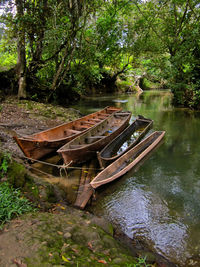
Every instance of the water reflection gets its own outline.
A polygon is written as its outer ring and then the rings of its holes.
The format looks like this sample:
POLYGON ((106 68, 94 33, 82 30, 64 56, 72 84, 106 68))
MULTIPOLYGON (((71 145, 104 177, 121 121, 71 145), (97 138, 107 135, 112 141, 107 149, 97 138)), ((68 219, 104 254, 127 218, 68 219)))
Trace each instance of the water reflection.
POLYGON ((129 181, 125 191, 114 194, 111 201, 104 202, 104 207, 106 208, 107 214, 113 222, 116 222, 124 226, 123 230, 129 237, 139 239, 139 240, 144 239, 151 247, 153 246, 164 255, 169 256, 174 260, 177 257, 184 261, 182 257, 186 248, 185 238, 187 237, 187 230, 184 224, 179 221, 173 221, 172 217, 169 214, 169 210, 166 204, 154 193, 153 193, 146 188, 138 185, 129 181), (128 186, 130 190, 126 190, 128 186))
POLYGON ((113 222, 119 225, 128 236, 146 241, 153 249, 180 266, 200 266, 200 178, 200 140, 199 136, 200 126, 200 113, 185 109, 175 109, 170 105, 171 97, 170 92, 154 91, 149 91, 137 96, 126 95, 122 96, 105 96, 82 101, 77 107, 84 113, 88 113, 92 111, 96 108, 101 108, 107 105, 115 105, 124 109, 132 111, 133 115, 141 114, 146 117, 154 120, 154 130, 166 130, 165 143, 155 151, 136 172, 134 170, 126 175, 118 181, 106 187, 99 191, 98 197, 92 208, 93 212, 104 215, 113 222))

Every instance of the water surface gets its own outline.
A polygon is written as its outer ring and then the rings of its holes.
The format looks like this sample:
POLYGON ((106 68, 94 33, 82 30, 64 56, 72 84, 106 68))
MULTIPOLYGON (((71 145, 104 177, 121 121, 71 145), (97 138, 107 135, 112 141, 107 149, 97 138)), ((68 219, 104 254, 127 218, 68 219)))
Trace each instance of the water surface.
POLYGON ((154 120, 153 130, 165 130, 166 134, 164 142, 145 160, 143 164, 130 172, 117 181, 100 189, 98 195, 96 202, 92 205, 92 211, 97 214, 105 216, 112 222, 116 224, 131 238, 135 238, 146 242, 151 248, 179 266, 200 266, 200 134, 200 113, 185 109, 171 107, 171 96, 170 92, 158 91, 147 91, 139 96, 131 95, 92 97, 88 99, 81 100, 77 105, 72 107, 79 109, 84 115, 109 105, 120 107, 133 113, 132 121, 139 114, 154 120))

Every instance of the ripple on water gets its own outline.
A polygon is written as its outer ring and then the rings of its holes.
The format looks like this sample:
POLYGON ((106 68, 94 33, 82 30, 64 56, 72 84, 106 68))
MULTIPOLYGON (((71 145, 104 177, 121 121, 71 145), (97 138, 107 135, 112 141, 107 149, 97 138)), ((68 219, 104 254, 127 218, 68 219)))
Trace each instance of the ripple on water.
POLYGON ((121 190, 107 199, 104 203, 104 207, 106 210, 106 214, 113 223, 117 223, 130 238, 135 238, 147 242, 149 246, 154 248, 159 253, 168 258, 169 260, 183 264, 190 254, 186 253, 187 241, 187 229, 185 225, 176 219, 175 219, 169 215, 169 210, 165 202, 153 193, 145 190, 139 186, 130 186, 132 187, 127 186, 125 192, 121 190))

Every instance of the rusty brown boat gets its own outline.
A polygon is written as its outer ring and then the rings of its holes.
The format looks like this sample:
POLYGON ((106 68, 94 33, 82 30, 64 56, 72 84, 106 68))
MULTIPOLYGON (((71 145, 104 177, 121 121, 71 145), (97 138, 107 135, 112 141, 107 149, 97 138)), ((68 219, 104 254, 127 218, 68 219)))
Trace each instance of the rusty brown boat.
POLYGON ((55 151, 62 146, 73 139, 87 131, 96 125, 97 125, 106 119, 114 113, 120 111, 120 108, 112 107, 106 107, 106 108, 78 119, 71 122, 65 123, 56 127, 30 135, 19 137, 15 136, 13 137, 26 157, 33 159, 39 159, 55 151))
POLYGON ((96 152, 99 151, 111 141, 118 135, 128 126, 131 116, 131 112, 117 112, 110 116, 105 120, 96 126, 92 128, 87 132, 77 137, 62 147, 57 151, 63 157, 65 164, 69 164, 80 163, 84 162, 92 158, 92 157, 96 157, 96 152))
POLYGON ((130 150, 124 154, 98 174, 90 183, 91 186, 95 189, 103 185, 113 181, 117 179, 126 173, 135 166, 146 156, 155 148, 162 139, 164 137, 165 133, 164 131, 158 131, 154 132, 143 140, 130 150))
POLYGON ((103 149, 101 152, 98 152, 98 158, 101 168, 104 168, 120 157, 137 144, 143 138, 153 125, 153 121, 151 119, 147 119, 139 115, 133 123, 131 124, 119 135, 105 147, 103 149))

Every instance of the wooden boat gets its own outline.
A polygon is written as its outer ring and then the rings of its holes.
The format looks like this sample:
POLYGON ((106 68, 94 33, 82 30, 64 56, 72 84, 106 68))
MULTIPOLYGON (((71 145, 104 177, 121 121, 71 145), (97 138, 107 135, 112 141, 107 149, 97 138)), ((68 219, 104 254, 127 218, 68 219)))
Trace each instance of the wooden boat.
POLYGON ((115 161, 98 174, 90 183, 90 184, 94 189, 97 188, 102 185, 106 184, 115 180, 120 177, 126 173, 135 166, 151 151, 155 148, 162 139, 164 137, 165 133, 164 131, 158 131, 154 132, 143 140, 138 144, 115 161))
POLYGON ((66 143, 68 142, 97 125, 103 121, 114 113, 120 111, 120 108, 110 107, 106 107, 106 108, 78 119, 71 122, 65 123, 56 127, 30 135, 26 136, 20 137, 15 136, 13 137, 26 157, 34 159, 39 159, 45 156, 50 153, 55 151, 66 143))
POLYGON ((153 125, 153 121, 149 119, 145 119, 144 117, 140 116, 119 135, 111 142, 100 152, 97 153, 97 155, 101 168, 104 168, 120 157, 137 144, 146 134, 152 126, 153 125))
POLYGON ((71 164, 84 162, 88 160, 93 157, 96 157, 96 152, 99 151, 111 141, 124 130, 127 126, 131 117, 131 112, 120 112, 122 113, 117 112, 110 116, 105 120, 96 126, 92 128, 87 132, 79 136, 62 147, 56 151, 61 154, 64 160, 65 164, 71 164))

